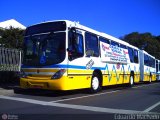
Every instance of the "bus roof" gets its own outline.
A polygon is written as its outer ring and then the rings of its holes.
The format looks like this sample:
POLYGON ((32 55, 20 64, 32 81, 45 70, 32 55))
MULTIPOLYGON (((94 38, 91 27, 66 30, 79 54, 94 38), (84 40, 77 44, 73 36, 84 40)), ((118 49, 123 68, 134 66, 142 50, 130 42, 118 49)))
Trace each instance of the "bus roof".
POLYGON ((81 29, 95 34, 102 37, 109 39, 122 44, 132 48, 138 50, 138 48, 134 46, 129 44, 129 43, 119 39, 108 34, 101 32, 97 31, 93 29, 80 24, 79 22, 75 22, 67 20, 53 20, 55 21, 51 21, 43 22, 29 26, 29 27, 40 24, 54 22, 62 21, 66 22, 67 27, 71 27, 69 28, 74 27, 81 29))
POLYGON ((102 32, 97 31, 93 29, 80 24, 78 23, 80 22, 75 22, 67 20, 53 20, 55 21, 51 21, 43 22, 29 26, 28 27, 34 26, 35 25, 39 25, 40 24, 53 22, 64 21, 66 22, 67 27, 71 27, 69 28, 74 27, 81 29, 95 34, 99 36, 104 37, 108 39, 112 40, 116 42, 121 43, 127 46, 130 44, 126 42, 117 38, 102 32))
POLYGON ((112 40, 119 43, 123 44, 127 46, 130 44, 126 42, 117 38, 105 33, 97 31, 88 27, 82 25, 77 22, 67 21, 66 20, 68 27, 74 27, 79 28, 84 30, 95 34, 102 37, 112 40))

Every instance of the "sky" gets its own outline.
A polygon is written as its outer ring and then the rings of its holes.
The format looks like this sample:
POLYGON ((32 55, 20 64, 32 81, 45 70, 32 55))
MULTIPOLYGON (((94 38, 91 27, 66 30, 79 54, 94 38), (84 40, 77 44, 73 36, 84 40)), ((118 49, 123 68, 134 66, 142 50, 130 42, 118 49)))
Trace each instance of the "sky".
POLYGON ((137 32, 142 33, 149 32, 156 36, 160 35, 160 0, 0 0, 0 22, 11 19, 15 19, 26 27, 40 22, 55 20, 66 20, 77 21, 81 24, 96 30, 102 32, 106 33, 118 38, 123 36, 132 32, 137 32))

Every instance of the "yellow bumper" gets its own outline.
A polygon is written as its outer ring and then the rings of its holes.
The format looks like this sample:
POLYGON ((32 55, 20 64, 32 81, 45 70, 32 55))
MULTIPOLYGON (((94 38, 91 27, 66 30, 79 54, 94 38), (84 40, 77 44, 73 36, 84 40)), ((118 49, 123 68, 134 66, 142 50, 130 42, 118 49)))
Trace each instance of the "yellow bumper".
POLYGON ((67 82, 67 77, 64 76, 60 79, 52 79, 48 77, 49 78, 45 77, 47 78, 32 77, 22 78, 20 80, 20 84, 21 88, 26 88, 24 89, 33 88, 45 89, 52 90, 66 90, 68 89, 67 85, 68 87, 67 82))
POLYGON ((20 80, 20 84, 21 88, 27 89, 34 88, 42 89, 55 90, 71 90, 78 89, 89 88, 91 83, 91 76, 64 76, 59 79, 52 79, 49 77, 33 77, 21 78, 20 80))

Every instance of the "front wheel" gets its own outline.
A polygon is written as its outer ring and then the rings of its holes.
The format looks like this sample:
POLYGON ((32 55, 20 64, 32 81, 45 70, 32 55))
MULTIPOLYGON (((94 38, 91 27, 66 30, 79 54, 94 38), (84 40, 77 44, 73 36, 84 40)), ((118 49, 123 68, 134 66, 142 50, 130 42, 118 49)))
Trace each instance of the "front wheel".
POLYGON ((101 90, 100 79, 98 75, 96 74, 94 74, 91 81, 91 92, 94 93, 95 93, 101 90))

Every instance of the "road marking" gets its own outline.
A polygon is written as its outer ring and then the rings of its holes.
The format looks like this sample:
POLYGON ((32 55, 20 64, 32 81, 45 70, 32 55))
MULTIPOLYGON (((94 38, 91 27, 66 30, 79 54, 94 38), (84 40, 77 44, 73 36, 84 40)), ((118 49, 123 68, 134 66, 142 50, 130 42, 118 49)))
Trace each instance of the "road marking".
POLYGON ((155 104, 144 110, 144 112, 148 112, 160 105, 160 100, 159 102, 155 104))
MULTIPOLYGON (((89 95, 77 97, 65 99, 56 100, 54 101, 49 101, 52 102, 59 102, 72 100, 85 98, 90 97, 98 96, 107 94, 114 93, 119 91, 123 91, 121 90, 114 90, 116 91, 111 91, 107 92, 99 93, 93 95, 89 95)), ((155 84, 144 85, 132 87, 133 88, 138 88, 148 86, 157 84, 158 83, 153 83, 155 84)), ((123 90, 125 90, 124 88, 123 90)))
POLYGON ((23 102, 34 104, 49 106, 59 107, 63 108, 67 108, 80 110, 84 110, 96 112, 109 113, 124 114, 151 114, 149 113, 153 114, 155 113, 140 111, 131 110, 117 109, 108 108, 98 107, 89 106, 79 105, 75 105, 69 104, 57 103, 42 101, 30 99, 22 98, 11 97, 0 95, 0 98, 3 99, 18 101, 23 102))
POLYGON ((71 98, 61 100, 49 101, 52 102, 59 102, 72 100, 85 98, 90 97, 102 95, 106 94, 113 93, 120 91, 121 90, 116 90, 114 91, 106 92, 94 94, 95 95, 89 95, 77 97, 71 98))

